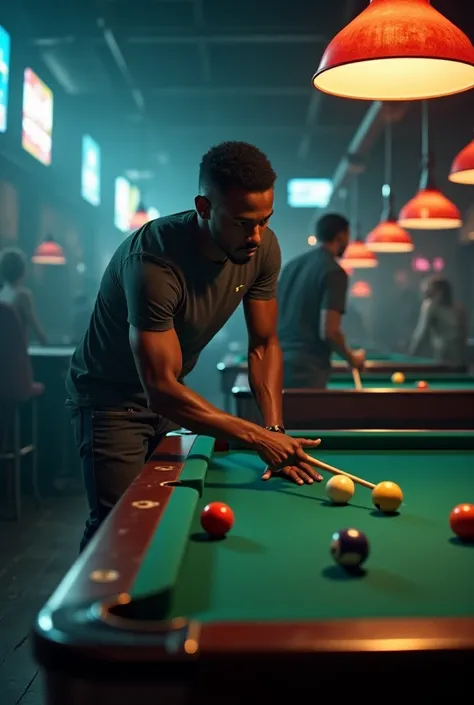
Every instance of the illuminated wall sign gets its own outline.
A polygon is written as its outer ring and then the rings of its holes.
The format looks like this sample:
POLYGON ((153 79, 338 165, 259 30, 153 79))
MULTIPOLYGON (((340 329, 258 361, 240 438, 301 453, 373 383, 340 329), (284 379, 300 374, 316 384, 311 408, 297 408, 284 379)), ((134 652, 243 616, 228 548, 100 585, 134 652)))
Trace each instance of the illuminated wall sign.
POLYGON ((30 68, 26 68, 24 74, 23 105, 22 134, 22 147, 35 158, 45 165, 51 165, 53 120, 53 93, 30 68))
POLYGON ((88 135, 84 135, 82 142, 82 166, 81 189, 82 197, 94 206, 100 205, 100 188, 101 184, 100 169, 100 149, 96 142, 88 135))
POLYGON ((10 36, 6 30, 0 25, 0 132, 5 132, 7 128, 8 99, 9 83, 10 55, 10 36))
POLYGON ((123 177, 118 177, 115 181, 115 206, 114 223, 116 228, 123 232, 128 232, 130 225, 130 214, 131 186, 129 181, 123 177))
POLYGON ((323 208, 326 207, 332 194, 332 182, 328 179, 306 178, 295 178, 289 180, 287 186, 287 202, 290 207, 323 208))
POLYGON ((439 257, 435 258, 431 261, 425 257, 417 256, 412 259, 412 269, 417 272, 424 272, 434 271, 438 272, 443 271, 445 267, 445 263, 443 258, 439 257))

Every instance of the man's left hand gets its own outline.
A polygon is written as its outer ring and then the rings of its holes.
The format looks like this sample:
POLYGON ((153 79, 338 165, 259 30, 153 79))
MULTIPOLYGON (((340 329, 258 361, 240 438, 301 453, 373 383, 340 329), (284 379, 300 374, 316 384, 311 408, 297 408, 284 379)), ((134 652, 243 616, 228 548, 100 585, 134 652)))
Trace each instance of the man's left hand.
POLYGON ((296 484, 300 485, 307 484, 311 484, 314 482, 321 482, 323 478, 312 466, 306 463, 301 463, 301 467, 288 466, 281 469, 282 470, 275 471, 268 467, 266 469, 262 477, 262 480, 267 481, 273 476, 280 477, 285 477, 296 484))

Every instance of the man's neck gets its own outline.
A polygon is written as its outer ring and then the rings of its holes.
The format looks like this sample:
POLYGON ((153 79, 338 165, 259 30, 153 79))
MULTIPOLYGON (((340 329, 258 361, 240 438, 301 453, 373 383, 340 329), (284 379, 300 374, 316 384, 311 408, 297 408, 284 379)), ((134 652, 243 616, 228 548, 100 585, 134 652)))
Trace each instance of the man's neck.
POLYGON ((335 249, 331 244, 332 243, 322 243, 321 242, 320 247, 329 253, 333 258, 337 258, 337 253, 335 249))
POLYGON ((199 246, 201 251, 205 258, 217 264, 223 264, 227 260, 227 256, 224 252, 212 239, 206 222, 198 216, 199 240, 199 246))

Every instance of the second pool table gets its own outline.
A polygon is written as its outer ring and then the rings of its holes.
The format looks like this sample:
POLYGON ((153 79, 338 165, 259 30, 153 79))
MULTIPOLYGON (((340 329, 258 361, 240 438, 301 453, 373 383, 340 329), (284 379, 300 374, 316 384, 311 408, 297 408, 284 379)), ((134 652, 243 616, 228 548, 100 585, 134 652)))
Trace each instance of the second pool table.
MULTIPOLYGON (((474 378, 466 375, 452 375, 448 378, 428 374, 416 379, 408 379, 404 384, 393 384, 390 378, 362 378, 363 390, 355 390, 353 379, 331 380, 326 389, 285 389, 283 395, 283 413, 285 425, 293 429, 378 429, 382 428, 399 429, 457 429, 474 430, 474 378), (429 385, 427 389, 419 390, 415 384, 420 380, 425 380, 429 385)), ((260 415, 249 386, 237 386, 247 381, 240 377, 233 390, 236 415, 242 418, 260 423, 260 415)))
POLYGON ((373 482, 392 479, 404 489, 404 503, 397 515, 382 515, 372 506, 370 491, 358 485, 348 506, 334 506, 326 500, 324 483, 299 487, 281 479, 262 482, 263 462, 253 451, 226 448, 209 437, 168 436, 37 616, 34 633, 35 655, 44 676, 47 705, 101 705, 107 701, 120 705, 162 703, 240 703, 260 688, 267 699, 312 694, 321 684, 337 693, 363 688, 410 688, 411 697, 420 692, 425 702, 445 686, 451 694, 468 685, 474 652, 474 544, 464 544, 451 533, 448 518, 453 506, 474 498, 474 434, 466 432, 324 432, 317 458, 373 482), (329 548, 333 531, 354 526, 367 534, 371 548, 365 571, 354 577, 332 561, 329 548), (211 501, 224 501, 235 511, 236 523, 224 540, 210 540, 200 527, 200 510, 211 501))
MULTIPOLYGON (((409 377, 421 378, 425 375, 437 375, 441 374, 454 375, 466 372, 464 369, 456 370, 446 364, 441 364, 430 358, 409 356, 397 353, 383 353, 373 350, 366 350, 367 358, 365 373, 368 377, 387 378, 394 372, 401 371, 409 377)), ((226 411, 232 413, 233 409, 232 402, 232 388, 237 384, 236 380, 240 374, 247 377, 248 365, 246 355, 228 355, 216 365, 220 375, 220 386, 224 401, 224 407, 226 411)), ((351 378, 351 373, 347 363, 335 354, 331 365, 333 378, 351 378)))

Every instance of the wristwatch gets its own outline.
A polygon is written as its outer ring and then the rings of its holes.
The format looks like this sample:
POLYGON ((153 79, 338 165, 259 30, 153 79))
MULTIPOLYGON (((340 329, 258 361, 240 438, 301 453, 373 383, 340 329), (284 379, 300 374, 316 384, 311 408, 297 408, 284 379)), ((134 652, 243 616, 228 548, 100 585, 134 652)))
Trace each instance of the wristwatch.
POLYGON ((266 426, 265 429, 272 432, 276 432, 285 434, 286 432, 285 428, 281 425, 274 425, 272 426, 266 426))

